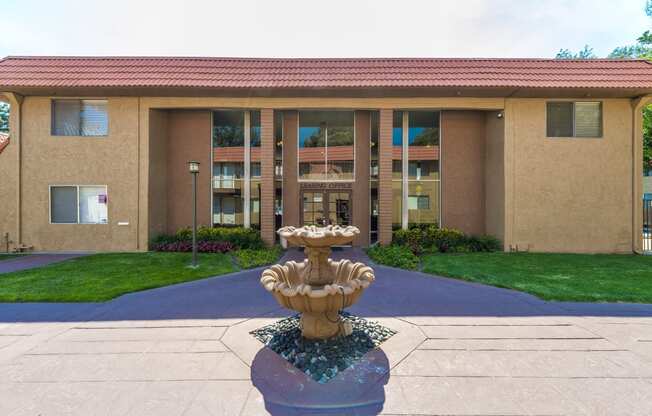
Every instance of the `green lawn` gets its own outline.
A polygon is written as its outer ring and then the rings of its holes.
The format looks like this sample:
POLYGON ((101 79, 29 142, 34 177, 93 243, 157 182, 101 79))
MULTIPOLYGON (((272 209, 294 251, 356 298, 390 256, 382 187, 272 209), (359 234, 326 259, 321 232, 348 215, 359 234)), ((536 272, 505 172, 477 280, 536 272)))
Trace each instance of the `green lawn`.
POLYGON ((548 254, 526 253, 474 253, 470 254, 432 254, 422 257, 422 266, 424 272, 528 292, 545 300, 604 302, 625 302, 652 303, 652 256, 621 255, 548 254))
POLYGON ((73 259, 39 268, 4 274, 0 274, 0 302, 86 302, 105 301, 126 293, 159 287, 238 271, 231 256, 227 254, 199 254, 199 267, 195 269, 188 267, 191 260, 191 253, 172 253, 150 252, 148 253, 115 253, 97 254, 73 259))

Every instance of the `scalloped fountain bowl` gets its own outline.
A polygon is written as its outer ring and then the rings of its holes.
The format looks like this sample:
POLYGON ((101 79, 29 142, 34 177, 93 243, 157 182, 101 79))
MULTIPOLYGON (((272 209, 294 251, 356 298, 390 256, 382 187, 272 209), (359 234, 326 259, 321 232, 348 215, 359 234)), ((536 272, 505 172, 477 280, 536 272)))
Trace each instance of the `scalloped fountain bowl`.
POLYGON ((277 264, 262 272, 261 283, 267 291, 271 292, 281 306, 300 312, 302 335, 309 339, 327 339, 332 337, 349 335, 352 329, 349 324, 341 320, 339 311, 356 303, 363 292, 375 279, 373 269, 359 262, 354 263, 349 260, 334 261, 329 258, 331 246, 350 243, 360 232, 358 228, 353 226, 341 227, 336 225, 324 227, 308 226, 299 228, 291 227, 284 227, 278 230, 279 235, 293 245, 305 246, 305 252, 308 258, 301 262, 289 261, 282 265, 277 264))

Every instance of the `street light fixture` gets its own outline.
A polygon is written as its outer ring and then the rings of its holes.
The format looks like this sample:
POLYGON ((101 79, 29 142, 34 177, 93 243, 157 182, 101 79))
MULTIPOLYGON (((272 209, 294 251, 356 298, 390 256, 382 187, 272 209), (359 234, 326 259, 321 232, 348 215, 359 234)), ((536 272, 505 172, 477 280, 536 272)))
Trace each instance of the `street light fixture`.
POLYGON ((192 267, 197 267, 197 243, 196 239, 197 229, 196 212, 197 214, 196 205, 197 207, 196 186, 197 188, 196 179, 197 175, 199 172, 199 167, 200 163, 196 161, 189 161, 188 163, 189 171, 192 176, 192 221, 193 225, 192 230, 192 267))

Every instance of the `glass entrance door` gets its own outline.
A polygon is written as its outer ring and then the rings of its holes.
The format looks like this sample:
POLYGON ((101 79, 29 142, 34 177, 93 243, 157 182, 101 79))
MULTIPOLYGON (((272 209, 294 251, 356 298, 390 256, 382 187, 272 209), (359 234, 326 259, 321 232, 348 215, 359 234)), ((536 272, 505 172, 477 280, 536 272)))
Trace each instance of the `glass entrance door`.
POLYGON ((350 225, 350 192, 328 192, 328 213, 329 223, 334 225, 335 224, 342 226, 346 226, 350 225))
POLYGON ((324 206, 324 192, 303 192, 303 208, 302 217, 303 225, 324 225, 326 220, 324 206))
POLYGON ((322 226, 330 224, 335 225, 346 226, 351 225, 351 193, 348 191, 304 191, 302 194, 302 221, 303 225, 315 225, 322 226))

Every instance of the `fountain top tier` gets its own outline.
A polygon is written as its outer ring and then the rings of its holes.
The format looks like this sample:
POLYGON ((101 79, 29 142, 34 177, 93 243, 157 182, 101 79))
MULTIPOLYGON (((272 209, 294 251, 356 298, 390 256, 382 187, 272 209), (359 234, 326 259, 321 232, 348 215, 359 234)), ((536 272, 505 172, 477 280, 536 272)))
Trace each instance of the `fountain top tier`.
POLYGON ((282 228, 277 231, 279 235, 293 245, 302 246, 309 248, 327 248, 336 245, 342 245, 351 243, 356 236, 360 234, 360 230, 357 227, 351 226, 342 227, 338 225, 330 225, 323 227, 318 227, 314 226, 305 226, 298 228, 291 226, 287 226, 282 228))

